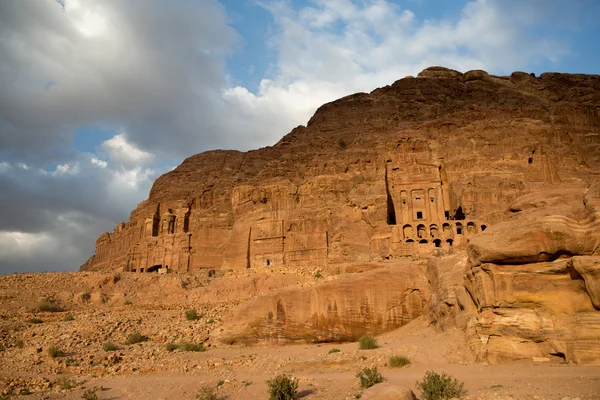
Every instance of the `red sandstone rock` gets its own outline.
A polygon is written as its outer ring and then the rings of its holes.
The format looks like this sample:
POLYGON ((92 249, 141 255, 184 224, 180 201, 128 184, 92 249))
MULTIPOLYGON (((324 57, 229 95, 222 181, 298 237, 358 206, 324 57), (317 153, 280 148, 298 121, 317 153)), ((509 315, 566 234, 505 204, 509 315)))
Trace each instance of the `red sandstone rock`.
POLYGON ((585 188, 592 184, 600 167, 600 118, 597 111, 600 104, 600 80, 599 76, 546 73, 538 77, 516 72, 509 77, 492 76, 483 71, 458 72, 435 66, 421 72, 418 78, 408 77, 372 92, 352 95, 321 106, 305 127, 297 127, 273 146, 245 153, 234 151, 212 151, 193 156, 155 182, 149 197, 132 212, 130 220, 98 238, 95 254, 81 269, 90 270, 164 271, 193 272, 202 269, 241 269, 272 265, 325 267, 346 262, 365 262, 406 256, 421 257, 446 253, 466 244, 466 238, 506 218, 504 211, 514 199, 535 189, 558 189, 562 186, 585 188), (465 220, 452 220, 460 206, 465 220))

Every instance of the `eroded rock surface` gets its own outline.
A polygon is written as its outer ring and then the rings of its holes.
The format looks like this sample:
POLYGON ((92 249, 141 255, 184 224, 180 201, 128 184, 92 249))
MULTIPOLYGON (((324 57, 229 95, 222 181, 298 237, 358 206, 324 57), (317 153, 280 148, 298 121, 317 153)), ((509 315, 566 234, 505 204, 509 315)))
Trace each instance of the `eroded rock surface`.
MULTIPOLYGON (((245 153, 219 150, 194 155, 156 181, 147 200, 139 204, 128 220, 97 240, 96 253, 81 269, 98 271, 171 272, 226 276, 204 295, 226 300, 257 296, 226 318, 221 331, 211 333, 224 343, 354 340, 365 332, 376 334, 392 330, 425 313, 439 329, 458 327, 466 332, 472 350, 480 361, 495 362, 524 358, 592 363, 600 361, 599 262, 600 222, 600 76, 547 73, 537 77, 517 71, 508 77, 493 76, 479 70, 462 73, 437 66, 372 92, 351 95, 320 107, 306 126, 298 126, 273 146, 245 153), (284 276, 286 272, 302 269, 329 277, 326 282, 305 285, 303 278, 284 276), (260 278, 249 276, 263 270, 282 270, 279 277, 260 278), (384 269, 360 272, 352 266, 386 264, 384 269), (227 280, 227 271, 249 275, 227 280)), ((80 302, 111 303, 111 298, 81 292, 74 297, 80 302)))
MULTIPOLYGON (((119 224, 112 233, 104 233, 96 242, 96 254, 81 268, 85 270, 151 272, 156 270, 182 272, 225 269, 240 270, 262 266, 311 267, 327 268, 344 263, 367 262, 405 257, 422 258, 445 254, 464 247, 470 237, 508 218, 504 211, 518 197, 539 189, 586 189, 597 179, 600 168, 600 80, 599 76, 546 73, 538 77, 518 72, 506 77, 492 76, 481 70, 464 73, 434 66, 420 73, 417 78, 408 77, 369 93, 351 95, 320 107, 306 126, 298 126, 273 146, 244 153, 236 151, 211 151, 193 156, 155 182, 148 198, 133 211, 128 222, 119 224)), ((587 253, 593 244, 564 220, 548 221, 545 226, 553 232, 576 232, 579 236, 565 249, 573 254, 587 253)), ((553 235, 543 249, 551 259, 556 253, 553 235)), ((495 258, 511 259, 504 254, 482 254, 481 262, 493 262, 495 258)), ((523 258, 516 247, 512 254, 515 262, 523 258)))
POLYGON ((354 341, 367 332, 373 336, 396 329, 422 315, 429 296, 428 284, 423 272, 415 265, 398 265, 359 274, 355 274, 308 288, 283 289, 272 294, 260 297, 238 309, 234 315, 228 319, 221 332, 214 337, 227 344, 240 343, 255 343, 261 340, 283 343, 293 341, 323 342, 338 341, 354 341))
POLYGON ((428 271, 433 284, 430 314, 439 327, 460 326, 471 336, 471 347, 481 361, 498 362, 523 358, 532 358, 549 361, 554 358, 580 363, 600 363, 600 326, 599 297, 600 255, 598 251, 600 236, 598 221, 598 184, 585 191, 566 192, 562 195, 556 191, 531 194, 517 200, 510 208, 517 214, 472 239, 468 247, 468 259, 431 260, 428 271))

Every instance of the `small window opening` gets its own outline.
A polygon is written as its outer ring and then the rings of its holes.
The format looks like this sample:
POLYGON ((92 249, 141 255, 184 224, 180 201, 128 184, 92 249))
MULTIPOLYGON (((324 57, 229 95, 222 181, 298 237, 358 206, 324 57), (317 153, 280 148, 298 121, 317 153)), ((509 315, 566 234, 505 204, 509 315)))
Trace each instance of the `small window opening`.
POLYGON ((452 246, 453 244, 453 240, 451 239, 447 239, 446 242, 450 245, 448 246, 452 246))
POLYGON ((533 160, 532 156, 531 158, 530 156, 528 159, 528 164, 532 164, 533 160))
POLYGON ((430 199, 431 203, 434 203, 434 200, 436 199, 432 198, 430 199))
POLYGON ((423 219, 423 215, 422 212, 418 211, 417 214, 417 219, 423 219))
POLYGON ((442 247, 441 246, 441 241, 440 239, 436 239, 432 242, 434 242, 436 248, 442 247))
POLYGON ((446 219, 448 220, 450 217, 450 212, 446 210, 444 213, 446 219))
POLYGON ((266 261, 266 265, 269 266, 270 266, 270 261, 268 258, 266 261))
POLYGON ((481 225, 481 231, 485 231, 487 228, 487 226, 485 225, 481 225))

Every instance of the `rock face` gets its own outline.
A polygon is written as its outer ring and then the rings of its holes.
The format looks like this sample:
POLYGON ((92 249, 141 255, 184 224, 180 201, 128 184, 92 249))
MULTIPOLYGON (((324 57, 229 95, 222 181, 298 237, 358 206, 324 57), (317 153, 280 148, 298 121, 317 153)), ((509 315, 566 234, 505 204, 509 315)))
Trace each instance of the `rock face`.
POLYGON ((221 334, 213 335, 217 339, 226 344, 240 343, 249 344, 262 340, 277 342, 299 341, 324 342, 354 341, 367 332, 371 334, 380 334, 400 327, 423 314, 429 296, 428 283, 423 273, 415 266, 407 265, 379 269, 361 274, 354 274, 348 277, 322 284, 311 288, 284 290, 257 299, 240 307, 232 318, 228 318, 221 334))
MULTIPOLYGON (((395 329, 426 313, 438 329, 458 327, 465 331, 476 359, 493 363, 523 358, 568 360, 579 363, 600 363, 600 162, 600 76, 547 73, 539 77, 517 72, 508 77, 492 76, 483 71, 460 72, 434 67, 371 92, 352 95, 321 106, 305 127, 297 127, 273 146, 245 153, 234 151, 212 151, 193 156, 155 182, 148 198, 132 212, 129 220, 97 239, 95 255, 83 266, 82 270, 224 274, 228 270, 247 276, 236 283, 257 298, 240 306, 213 336, 224 343, 354 340, 366 332, 373 335, 395 329), (284 274, 291 271, 323 271, 329 280, 309 287, 284 274), (279 270, 281 276, 258 287, 251 274, 279 270), (352 273, 352 265, 384 266, 368 272, 352 273)), ((224 299, 241 298, 237 290, 223 283, 216 293, 224 299)))
MULTIPOLYGON (((517 72, 508 77, 492 76, 483 71, 458 72, 434 66, 420 73, 417 78, 408 77, 372 92, 352 95, 321 106, 306 126, 297 127, 274 146, 244 153, 233 151, 212 151, 193 156, 155 182, 148 198, 133 211, 128 222, 119 224, 112 233, 105 233, 96 241, 96 253, 81 270, 152 272, 156 270, 180 272, 226 269, 242 270, 259 266, 311 266, 323 268, 348 262, 366 262, 410 256, 414 258, 442 255, 464 247, 470 237, 506 219, 505 208, 518 197, 535 190, 566 187, 585 190, 597 179, 600 168, 600 80, 599 76, 547 73, 537 77, 517 72)), ((571 229, 565 221, 548 221, 542 239, 549 241, 542 253, 530 256, 542 260, 556 256, 556 246, 552 248, 554 226, 564 230, 571 229)), ((586 241, 583 228, 565 251, 584 255, 594 243, 586 241)), ((506 255, 484 252, 474 257, 488 263, 506 255)), ((526 260, 518 246, 510 250, 513 262, 526 260)))
POLYGON ((468 258, 456 256, 445 260, 431 260, 428 270, 433 290, 430 315, 441 329, 456 325, 466 330, 473 350, 481 361, 495 362, 524 358, 535 358, 548 361, 554 358, 580 363, 595 363, 600 361, 600 302, 600 183, 585 192, 578 190, 560 192, 555 190, 530 194, 519 199, 509 207, 513 213, 507 220, 472 238, 467 248, 468 258))

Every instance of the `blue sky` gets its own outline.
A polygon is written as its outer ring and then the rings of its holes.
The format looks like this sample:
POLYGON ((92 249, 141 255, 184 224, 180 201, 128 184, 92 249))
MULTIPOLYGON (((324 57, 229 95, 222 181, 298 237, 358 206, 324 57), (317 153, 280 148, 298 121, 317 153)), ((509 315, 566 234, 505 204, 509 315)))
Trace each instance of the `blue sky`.
POLYGON ((352 93, 372 90, 435 64, 460 70, 483 69, 500 76, 518 70, 540 74, 546 71, 598 74, 600 62, 600 2, 593 0, 319 0, 180 0, 173 2, 146 0, 141 8, 137 0, 21 0, 0 2, 0 221, 0 273, 47 270, 74 270, 93 253, 95 238, 129 216, 130 211, 147 196, 153 181, 191 155, 218 147, 245 150, 271 145, 297 125, 306 123, 319 105, 352 93))

